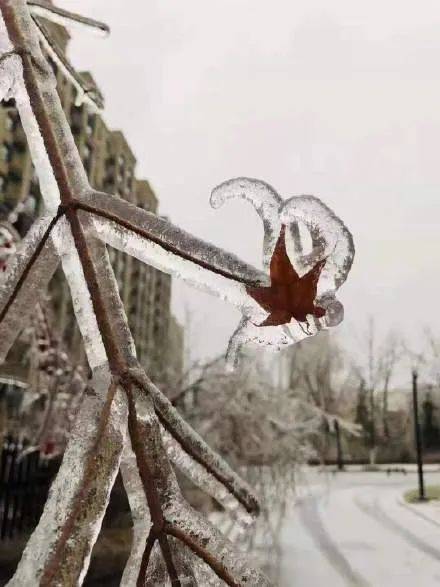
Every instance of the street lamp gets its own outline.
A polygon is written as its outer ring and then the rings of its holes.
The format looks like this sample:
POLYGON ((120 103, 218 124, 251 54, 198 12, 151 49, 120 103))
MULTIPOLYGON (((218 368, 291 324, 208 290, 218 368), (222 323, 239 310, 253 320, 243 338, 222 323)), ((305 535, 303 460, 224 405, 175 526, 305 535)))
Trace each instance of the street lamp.
POLYGON ((423 461, 422 438, 418 415, 418 384, 417 386, 418 374, 417 369, 412 369, 412 383, 413 405, 415 439, 418 471, 419 493, 419 501, 423 501, 426 499, 425 494, 423 471, 423 461))
POLYGON ((336 418, 334 420, 334 429, 336 438, 337 458, 337 468, 339 471, 343 471, 344 467, 342 449, 340 430, 339 420, 336 418))

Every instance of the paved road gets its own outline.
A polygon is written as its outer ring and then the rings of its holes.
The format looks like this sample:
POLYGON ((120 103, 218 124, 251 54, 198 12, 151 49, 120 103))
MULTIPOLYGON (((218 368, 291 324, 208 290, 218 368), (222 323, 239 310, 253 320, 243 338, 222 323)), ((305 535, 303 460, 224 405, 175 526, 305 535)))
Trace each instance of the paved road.
MULTIPOLYGON (((384 473, 342 473, 334 475, 312 472, 307 475, 303 490, 303 494, 293 511, 286 519, 282 536, 283 557, 280 587, 421 587, 440 586, 440 504, 434 503, 409 506, 400 499, 406 489, 416 487, 417 479, 415 473, 394 473, 388 476, 384 473)), ((427 476, 427 484, 440 484, 440 472, 430 472, 427 476)))

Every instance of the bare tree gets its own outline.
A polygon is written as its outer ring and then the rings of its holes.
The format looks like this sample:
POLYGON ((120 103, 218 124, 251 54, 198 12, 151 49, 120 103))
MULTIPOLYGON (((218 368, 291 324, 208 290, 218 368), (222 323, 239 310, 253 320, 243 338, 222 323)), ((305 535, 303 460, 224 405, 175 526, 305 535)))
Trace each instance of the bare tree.
POLYGON ((355 360, 354 368, 358 381, 358 421, 364 428, 370 453, 370 464, 374 464, 378 447, 382 439, 388 439, 390 433, 388 422, 388 397, 391 382, 399 363, 405 354, 405 347, 402 337, 395 331, 389 331, 380 344, 378 344, 374 319, 370 316, 366 332, 363 338, 364 342, 361 359, 355 360), (377 401, 380 393, 382 401, 377 401))
POLYGON ((295 342, 341 320, 341 306, 334 294, 349 274, 354 252, 351 235, 341 221, 316 198, 292 198, 285 202, 264 182, 244 178, 220 185, 212 196, 215 206, 238 191, 253 199, 266 225, 266 255, 269 260, 282 222, 289 224, 300 218, 309 228, 317 244, 311 255, 296 258, 298 262, 326 265, 319 283, 314 285, 321 316, 306 329, 299 322, 260 329, 269 313, 249 295, 249 289, 268 287, 268 275, 245 264, 237 258, 110 194, 97 192, 90 187, 57 94, 53 74, 40 49, 41 44, 76 85, 78 99, 94 104, 100 100, 77 77, 46 31, 39 17, 105 30, 105 26, 57 8, 43 0, 2 0, 0 30, 0 98, 14 97, 38 176, 45 206, 44 214, 31 228, 6 273, 1 293, 0 324, 0 356, 3 360, 60 261, 70 288, 75 312, 84 342, 92 377, 40 522, 30 539, 10 585, 49 585, 82 583, 117 472, 120 466, 135 522, 131 555, 124 573, 123 584, 162 584, 167 576, 173 585, 193 584, 210 569, 228 585, 267 585, 265 574, 249 567, 246 557, 201 515, 189 507, 181 495, 172 465, 183 468, 199 483, 208 484, 214 497, 231 509, 241 509, 250 516, 260 509, 253 491, 187 424, 140 367, 104 244, 108 244, 179 276, 239 306, 244 317, 232 340, 232 351, 250 341, 277 346, 295 342))
MULTIPOLYGON (((210 361, 197 372, 194 383, 198 399, 183 408, 186 417, 216 451, 226 458, 257 491, 261 499, 261 514, 256 524, 243 526, 242 519, 234 517, 229 522, 223 518, 216 517, 230 536, 245 544, 250 554, 259 558, 273 580, 277 580, 281 553, 279 542, 281 528, 287 506, 294 500, 295 478, 298 469, 312 454, 310 441, 320 424, 321 417, 294 396, 272 381, 272 374, 255 358, 249 357, 246 363, 232 373, 225 373, 221 360, 210 361)), ((187 386, 183 389, 187 394, 191 388, 187 386)))
POLYGON ((300 399, 305 409, 312 410, 320 420, 319 434, 315 435, 315 440, 314 444, 321 462, 325 464, 330 446, 330 435, 335 431, 335 425, 350 435, 357 435, 359 431, 358 427, 352 420, 351 402, 352 384, 352 374, 345 354, 335 339, 327 333, 321 333, 319 336, 299 344, 295 349, 286 352, 285 368, 287 372, 287 377, 289 393, 300 399))

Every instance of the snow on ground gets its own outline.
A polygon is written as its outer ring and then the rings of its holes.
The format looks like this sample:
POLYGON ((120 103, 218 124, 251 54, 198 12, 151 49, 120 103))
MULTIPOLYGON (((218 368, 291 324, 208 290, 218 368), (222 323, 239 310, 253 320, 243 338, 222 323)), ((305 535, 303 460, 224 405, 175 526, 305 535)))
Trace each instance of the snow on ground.
MULTIPOLYGON (((402 496, 405 490, 417 487, 417 477, 413 468, 408 468, 407 474, 379 472, 369 473, 361 471, 332 474, 310 471, 306 476, 306 482, 300 487, 298 503, 286 518, 282 536, 283 555, 280 587, 312 587, 316 586, 335 587, 351 586, 362 587, 413 587, 415 583, 420 587, 440 586, 440 503, 431 503, 410 505, 405 503, 402 496)), ((440 473, 431 467, 426 474, 425 484, 440 484, 440 473)))

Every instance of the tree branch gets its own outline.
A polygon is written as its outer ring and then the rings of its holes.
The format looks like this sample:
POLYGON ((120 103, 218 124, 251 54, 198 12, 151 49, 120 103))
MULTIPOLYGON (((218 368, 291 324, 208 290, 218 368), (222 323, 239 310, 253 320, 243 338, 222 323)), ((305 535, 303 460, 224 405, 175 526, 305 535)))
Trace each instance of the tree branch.
POLYGON ((46 19, 63 26, 80 25, 86 28, 95 30, 101 33, 107 34, 111 31, 106 24, 96 20, 59 8, 48 2, 43 0, 27 0, 27 3, 32 14, 46 19))
POLYGON ((114 223, 141 237, 161 246, 165 250, 210 271, 234 281, 248 285, 266 285, 269 277, 264 273, 245 263, 236 256, 193 236, 162 218, 146 211, 126 201, 106 193, 94 191, 84 200, 78 203, 78 207, 113 223, 97 227, 99 232, 106 241, 109 236, 108 231, 103 231, 104 226, 111 228, 114 223))
POLYGON ((81 76, 76 71, 70 63, 62 50, 51 36, 44 24, 36 18, 34 18, 35 24, 39 31, 41 40, 46 50, 54 61, 60 68, 78 92, 78 96, 82 99, 76 101, 77 104, 83 100, 89 103, 95 109, 101 110, 104 106, 104 102, 103 97, 96 86, 87 86, 81 76))
POLYGON ((146 582, 148 566, 151 553, 157 537, 154 530, 154 527, 152 526, 148 534, 146 542, 144 551, 142 557, 139 573, 136 583, 137 587, 144 587, 146 582))
POLYGON ((226 488, 245 509, 250 514, 257 515, 260 508, 258 501, 251 489, 229 466, 223 459, 208 446, 205 442, 186 422, 179 414, 169 401, 149 379, 142 369, 130 369, 130 375, 146 394, 151 395, 155 410, 161 423, 167 431, 179 444, 188 455, 201 465, 226 488))
POLYGON ((16 255, 8 259, 7 271, 3 278, 4 280, 0 287, 1 296, 0 301, 0 325, 3 333, 0 339, 0 362, 4 360, 10 348, 21 331, 23 325, 38 303, 41 292, 45 290, 58 265, 59 261, 52 240, 48 238, 57 220, 43 217, 34 224, 24 239, 19 243, 16 255), (23 288, 26 283, 27 287, 23 288))
POLYGON ((52 218, 48 226, 41 237, 36 243, 32 243, 35 248, 30 255, 30 256, 18 278, 10 295, 6 299, 6 301, 0 311, 0 325, 23 287, 29 274, 37 261, 45 246, 55 225, 61 217, 63 212, 58 212, 56 216, 52 218))

